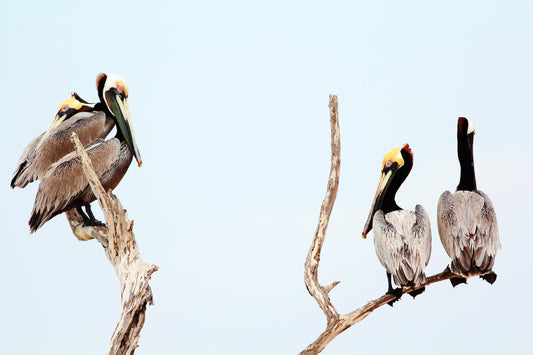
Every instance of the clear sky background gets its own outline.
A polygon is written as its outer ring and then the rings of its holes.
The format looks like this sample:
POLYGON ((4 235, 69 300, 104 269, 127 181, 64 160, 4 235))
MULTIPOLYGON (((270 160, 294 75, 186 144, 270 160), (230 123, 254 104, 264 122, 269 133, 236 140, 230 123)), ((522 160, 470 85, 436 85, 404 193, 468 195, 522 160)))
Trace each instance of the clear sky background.
POLYGON ((294 354, 302 350, 325 329, 325 317, 304 286, 303 265, 315 231, 329 173, 330 159, 329 93, 339 96, 341 139, 341 181, 320 263, 319 282, 342 281, 331 293, 334 305, 344 314, 385 293, 386 275, 375 254, 372 234, 364 241, 361 234, 376 187, 383 155, 393 147, 409 142, 414 153, 414 168, 396 197, 399 205, 410 210, 420 202, 430 214, 434 242, 427 275, 442 271, 449 261, 437 235, 436 208, 440 194, 457 186, 459 175, 456 147, 457 116, 467 116, 476 123, 475 153, 478 187, 489 195, 495 205, 503 249, 496 259, 497 282, 492 286, 476 278, 453 290, 448 281, 433 285, 414 301, 407 295, 392 308, 384 306, 331 342, 323 354, 532 354, 532 284, 532 162, 533 5, 527 1, 291 2, 209 2, 11 1, 0 4, 0 103, 4 126, 0 147, 4 158, 0 178, 2 209, 1 285, 0 350, 1 354, 105 354, 120 311, 118 278, 97 241, 79 242, 72 234, 64 216, 57 216, 32 236, 27 225, 38 184, 14 190, 8 187, 16 162, 27 143, 47 128, 62 101, 75 91, 88 101, 97 101, 95 82, 98 72, 116 73, 127 79, 131 112, 144 167, 133 165, 115 191, 135 223, 135 232, 143 259, 160 267, 151 280, 155 306, 149 307, 137 354, 294 354))

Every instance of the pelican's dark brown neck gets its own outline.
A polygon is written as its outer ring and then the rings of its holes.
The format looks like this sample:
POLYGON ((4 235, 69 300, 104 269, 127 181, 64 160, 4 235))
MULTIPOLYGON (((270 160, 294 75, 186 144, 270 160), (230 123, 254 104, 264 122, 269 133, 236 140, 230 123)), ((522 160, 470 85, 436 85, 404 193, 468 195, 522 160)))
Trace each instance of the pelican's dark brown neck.
POLYGON ((413 165, 413 160, 412 155, 402 150, 401 153, 404 160, 404 165, 398 169, 396 173, 393 177, 391 182, 388 188, 383 197, 383 202, 381 208, 385 214, 394 211, 403 209, 399 206, 398 206, 395 200, 395 196, 401 184, 405 181, 411 170, 413 165))
POLYGON ((473 154, 473 145, 474 133, 467 134, 463 132, 458 131, 458 156, 460 164, 461 169, 460 180, 457 190, 476 191, 477 189, 475 174, 473 154))
POLYGON ((112 113, 104 102, 102 98, 101 97, 101 101, 95 104, 94 108, 92 109, 95 111, 101 111, 105 113, 106 115, 107 116, 112 118, 115 122, 116 124, 116 118, 113 113, 112 113))
POLYGON ((109 113, 106 106, 103 102, 97 102, 94 107, 94 111, 102 111, 106 113, 106 114, 110 114, 109 113))
POLYGON ((397 186, 395 191, 391 190, 387 191, 386 195, 384 196, 383 201, 381 208, 381 209, 385 215, 386 214, 390 212, 398 210, 402 210, 402 208, 398 206, 395 200, 395 195, 397 191, 398 187, 397 186))

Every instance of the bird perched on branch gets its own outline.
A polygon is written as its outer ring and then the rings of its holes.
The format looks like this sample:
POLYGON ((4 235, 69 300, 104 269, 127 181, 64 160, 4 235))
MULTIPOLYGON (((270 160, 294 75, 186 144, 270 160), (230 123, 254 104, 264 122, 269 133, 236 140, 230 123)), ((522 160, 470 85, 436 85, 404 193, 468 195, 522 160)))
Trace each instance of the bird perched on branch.
MULTIPOLYGON (((396 296, 396 300, 389 302, 390 306, 402 296, 402 286, 418 286, 424 283, 426 278, 424 271, 431 255, 431 231, 429 218, 422 205, 416 205, 414 212, 405 210, 398 206, 395 200, 396 193, 411 171, 413 164, 413 154, 408 144, 389 150, 383 159, 381 173, 376 193, 362 234, 364 239, 373 228, 375 249, 379 260, 386 270, 388 285, 387 293, 396 296), (393 289, 391 281, 391 276, 400 288, 393 289)), ((423 292, 425 288, 423 287, 409 293, 414 297, 423 292)))
POLYGON ((91 212, 90 203, 96 199, 84 175, 80 161, 70 140, 71 133, 76 132, 84 145, 103 186, 107 190, 114 189, 125 174, 134 155, 140 167, 142 162, 135 138, 130 113, 128 99, 128 89, 124 80, 116 74, 100 74, 97 79, 97 88, 100 102, 96 104, 89 104, 75 95, 60 107, 60 112, 65 112, 63 120, 55 120, 47 131, 32 141, 24 152, 12 182, 13 186, 25 186, 36 179, 41 180, 29 223, 31 232, 34 232, 50 219, 63 212, 75 208, 83 217, 86 225, 102 225, 91 212), (45 166, 44 172, 28 174, 29 178, 19 179, 30 166, 45 166), (59 158, 48 153, 44 146, 63 147, 63 143, 65 148, 59 158), (117 125, 117 134, 113 139, 103 140, 115 124, 117 125), (86 208, 87 215, 81 210, 82 205, 86 208))
POLYGON ((441 241, 447 253, 452 259, 450 267, 451 271, 460 277, 449 279, 454 287, 460 283, 466 283, 466 278, 477 275, 484 279, 491 284, 495 282, 497 276, 492 270, 497 252, 501 248, 495 211, 492 203, 487 195, 477 189, 475 174, 473 154, 473 142, 475 129, 473 121, 461 116, 458 120, 457 136, 458 148, 458 154, 461 170, 459 184, 454 195, 446 190, 440 197, 438 204, 438 228, 441 241))

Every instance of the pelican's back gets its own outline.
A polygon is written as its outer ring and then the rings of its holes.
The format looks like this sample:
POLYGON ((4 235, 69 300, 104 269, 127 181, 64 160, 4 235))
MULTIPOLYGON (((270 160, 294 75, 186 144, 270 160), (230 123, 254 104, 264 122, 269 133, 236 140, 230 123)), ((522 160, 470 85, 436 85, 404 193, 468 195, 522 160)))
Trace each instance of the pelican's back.
POLYGON ((400 210, 389 212, 385 216, 381 210, 376 213, 373 221, 375 249, 379 260, 389 273, 392 274, 395 283, 402 286, 413 285, 417 286, 425 281, 425 275, 424 270, 429 261, 431 250, 431 230, 429 221, 429 217, 421 205, 417 205, 415 212, 404 210, 400 210))
POLYGON ((12 188, 16 186, 23 188, 28 184, 43 177, 46 173, 52 164, 56 162, 69 153, 75 150, 70 138, 72 132, 76 132, 82 143, 85 146, 95 141, 103 135, 107 135, 112 128, 104 112, 80 112, 53 128, 41 142, 42 135, 33 140, 25 149, 18 164, 11 183, 12 188))
POLYGON ((487 195, 480 191, 458 191, 453 194, 446 190, 440 197, 438 205, 438 228, 441 241, 446 251, 452 260, 451 271, 465 277, 489 273, 492 269, 497 251, 501 249, 496 217, 493 205, 487 195))

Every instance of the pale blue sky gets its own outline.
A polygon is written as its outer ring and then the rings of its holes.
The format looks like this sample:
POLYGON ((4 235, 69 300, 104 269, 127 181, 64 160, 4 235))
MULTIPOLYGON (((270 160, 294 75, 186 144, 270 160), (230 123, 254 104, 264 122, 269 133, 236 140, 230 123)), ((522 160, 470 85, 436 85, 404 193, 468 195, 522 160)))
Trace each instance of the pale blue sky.
POLYGON ((131 112, 144 167, 132 165, 116 192, 135 224, 135 231, 143 259, 161 268, 152 278, 155 306, 149 307, 137 354, 295 354, 316 338, 325 327, 325 317, 304 287, 303 268, 326 188, 330 162, 328 94, 338 94, 342 145, 340 188, 323 251, 319 272, 321 284, 342 281, 330 295, 339 312, 349 312, 386 291, 386 275, 374 252, 372 233, 366 241, 360 237, 375 189, 384 152, 408 142, 414 151, 414 168, 397 195, 399 206, 411 209, 420 202, 429 212, 433 229, 433 253, 426 273, 439 273, 449 262, 438 237, 435 214, 438 197, 446 189, 454 190, 459 178, 455 132, 458 115, 470 117, 476 124, 475 152, 478 186, 490 196, 496 208, 503 248, 496 261, 497 282, 491 287, 477 278, 454 290, 447 282, 431 286, 414 301, 407 296, 393 308, 383 307, 333 341, 323 354, 503 354, 530 354, 533 308, 526 300, 533 292, 528 271, 532 268, 532 234, 530 228, 533 169, 528 157, 532 146, 533 5, 527 1, 365 2, 190 2, 14 1, 0 5, 1 84, 0 99, 5 125, 1 147, 5 159, 0 176, 3 230, 0 264, 4 277, 0 301, 4 306, 0 324, 0 354, 105 354, 118 316, 120 303, 117 277, 97 241, 78 242, 71 233, 64 216, 57 216, 31 237, 27 225, 38 184, 15 190, 8 188, 12 173, 25 144, 47 128, 60 103, 74 90, 89 101, 97 101, 95 78, 99 72, 113 72, 125 77, 129 87, 131 112))

